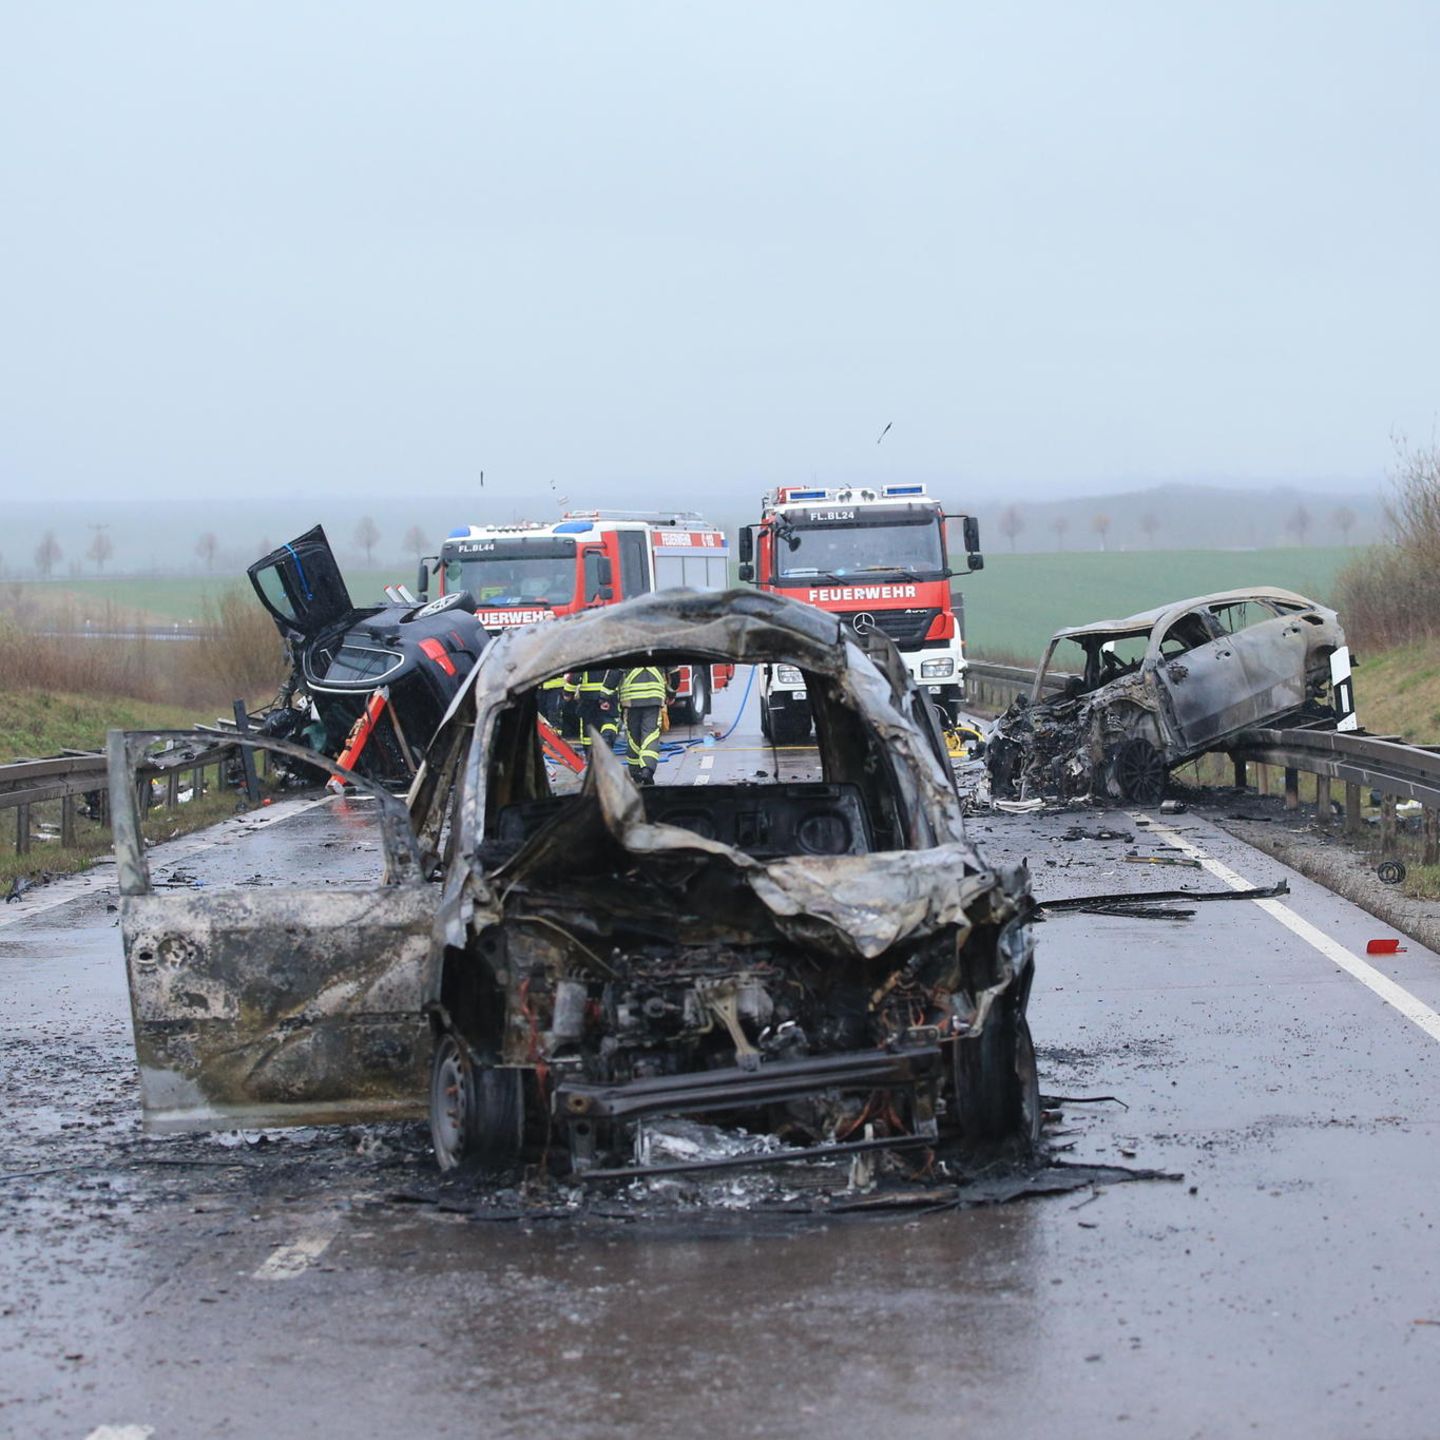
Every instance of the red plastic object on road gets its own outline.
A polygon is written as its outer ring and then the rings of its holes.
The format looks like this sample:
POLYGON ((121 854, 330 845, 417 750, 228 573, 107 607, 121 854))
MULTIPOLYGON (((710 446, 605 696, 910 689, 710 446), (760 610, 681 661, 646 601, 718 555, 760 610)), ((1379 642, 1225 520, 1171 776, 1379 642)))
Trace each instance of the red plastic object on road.
POLYGON ((1401 953, 1406 953, 1406 949, 1400 945, 1399 940, 1394 938, 1384 938, 1369 940, 1366 948, 1367 954, 1378 955, 1401 953))

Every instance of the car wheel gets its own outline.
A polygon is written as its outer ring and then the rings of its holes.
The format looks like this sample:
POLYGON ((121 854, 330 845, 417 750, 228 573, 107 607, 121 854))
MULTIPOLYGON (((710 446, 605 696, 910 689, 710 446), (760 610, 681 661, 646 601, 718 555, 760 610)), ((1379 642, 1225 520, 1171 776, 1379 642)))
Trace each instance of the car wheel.
POLYGON ((1144 806, 1153 806, 1159 804, 1164 794, 1168 777, 1168 770, 1160 753, 1149 741, 1142 738, 1133 738, 1122 745, 1116 754, 1114 762, 1114 778, 1123 799, 1144 806))
POLYGON ((954 1083, 958 1123, 966 1139, 979 1143, 1017 1140, 1031 1148, 1040 1140, 1041 1103, 1035 1053, 1027 1019, 1009 1001, 1003 1001, 979 1037, 955 1042, 954 1083))
POLYGON ((762 736, 767 740, 772 739, 772 728, 770 707, 767 701, 762 696, 760 707, 760 725, 762 736))
POLYGON ((525 1131, 524 1088, 520 1070, 475 1063, 465 1045, 455 1035, 447 1034, 438 1042, 432 1064, 429 1113, 432 1142, 439 1167, 447 1171, 470 1161, 498 1164, 513 1160, 521 1154, 525 1131))
POLYGON ((708 667, 691 666, 691 694, 687 703, 687 712, 684 722, 697 725, 703 723, 710 707, 709 682, 708 667))

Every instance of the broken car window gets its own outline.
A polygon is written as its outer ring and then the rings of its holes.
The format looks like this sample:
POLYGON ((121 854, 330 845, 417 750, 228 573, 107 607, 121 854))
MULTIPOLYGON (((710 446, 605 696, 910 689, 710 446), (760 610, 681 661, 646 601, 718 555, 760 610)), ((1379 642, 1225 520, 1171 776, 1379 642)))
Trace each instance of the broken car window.
POLYGON ((1260 600, 1246 600, 1212 607, 1212 613, 1226 633, 1233 634, 1253 626, 1275 618, 1275 609, 1260 600))
POLYGON ((1170 626, 1160 643, 1160 654, 1167 660, 1175 658, 1198 646, 1209 643, 1214 637, 1200 612, 1192 612, 1182 616, 1170 626))

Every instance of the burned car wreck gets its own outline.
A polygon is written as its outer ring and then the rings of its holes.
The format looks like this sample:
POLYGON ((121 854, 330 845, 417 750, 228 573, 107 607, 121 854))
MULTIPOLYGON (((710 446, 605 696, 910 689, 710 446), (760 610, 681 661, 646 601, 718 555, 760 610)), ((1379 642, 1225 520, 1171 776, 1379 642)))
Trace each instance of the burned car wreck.
POLYGON ((994 726, 986 758, 993 798, 1104 797, 1144 804, 1159 803, 1171 768, 1210 750, 1222 750, 1239 732, 1261 725, 1328 725, 1343 729, 1355 727, 1349 652, 1337 613, 1291 591, 1272 589, 1222 592, 1181 601, 1120 620, 1096 622, 1057 631, 1045 651, 1030 696, 1020 696, 994 726))
POLYGON ((408 784, 448 704, 463 684, 489 637, 474 615, 475 601, 463 590, 427 603, 395 593, 384 605, 361 607, 353 603, 322 526, 317 526, 251 564, 247 572, 256 594, 279 628, 292 669, 278 703, 262 721, 262 734, 297 741, 327 757, 343 757, 342 770, 408 784))
POLYGON ((1037 1137, 1040 1099, 1026 1012, 1033 971, 1027 871, 991 868, 967 839, 941 736, 885 637, 867 654, 824 613, 769 594, 666 592, 497 638, 442 723, 403 809, 374 786, 387 852, 387 883, 363 888, 154 894, 146 879, 127 776, 147 737, 111 737, 125 945, 147 1124, 158 1130, 428 1114, 439 1166, 536 1160, 595 1179, 644 1173, 646 1123, 681 1115, 778 1137, 786 1159, 1037 1137), (597 743, 579 788, 552 781, 537 729, 537 698, 546 679, 591 666, 663 665, 678 656, 735 664, 793 663, 805 673, 817 721, 818 779, 638 787, 608 747, 597 743))

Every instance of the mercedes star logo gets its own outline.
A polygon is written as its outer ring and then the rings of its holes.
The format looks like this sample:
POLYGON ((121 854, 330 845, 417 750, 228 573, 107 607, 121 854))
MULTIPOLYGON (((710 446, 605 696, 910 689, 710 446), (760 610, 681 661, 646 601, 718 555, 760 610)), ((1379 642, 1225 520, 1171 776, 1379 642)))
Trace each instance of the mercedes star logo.
POLYGON ((863 635, 875 629, 875 618, 870 612, 860 612, 853 616, 851 624, 855 633, 863 635))

